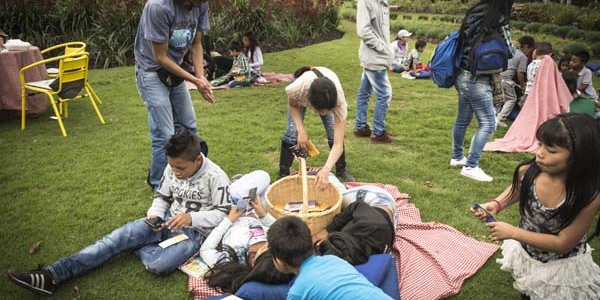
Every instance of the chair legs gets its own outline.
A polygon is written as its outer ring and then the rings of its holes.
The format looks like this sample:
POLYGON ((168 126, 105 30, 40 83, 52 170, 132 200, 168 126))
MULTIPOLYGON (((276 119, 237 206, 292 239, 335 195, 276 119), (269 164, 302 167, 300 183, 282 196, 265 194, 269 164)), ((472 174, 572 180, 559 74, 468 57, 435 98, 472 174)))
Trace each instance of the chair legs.
POLYGON ((102 124, 106 124, 96 104, 96 100, 100 103, 102 103, 89 84, 85 83, 87 84, 84 87, 87 93, 87 95, 98 117, 98 118, 102 124))
POLYGON ((98 95, 97 95, 95 91, 89 83, 89 82, 86 81, 85 86, 88 90, 91 95, 93 95, 94 100, 99 104, 102 104, 102 102, 98 95))
MULTIPOLYGON (((67 137, 67 133, 62 120, 62 116, 64 115, 64 118, 68 118, 68 101, 56 101, 52 95, 48 94, 47 95, 57 121, 60 128, 61 134, 65 137, 67 137)), ((82 97, 87 96, 99 120, 102 124, 106 124, 100 111, 97 106, 96 102, 100 98, 94 98, 92 90, 90 90, 88 86, 83 87, 85 88, 87 94, 78 96, 78 97, 82 97)), ((26 101, 27 97, 25 91, 23 91, 22 94, 21 127, 22 131, 26 129, 26 101)))

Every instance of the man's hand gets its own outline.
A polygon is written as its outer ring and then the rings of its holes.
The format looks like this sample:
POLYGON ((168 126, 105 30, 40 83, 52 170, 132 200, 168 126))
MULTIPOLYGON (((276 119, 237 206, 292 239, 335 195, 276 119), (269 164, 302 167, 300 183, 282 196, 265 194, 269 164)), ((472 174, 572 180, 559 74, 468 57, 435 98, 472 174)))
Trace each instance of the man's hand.
POLYGON ((259 196, 257 194, 257 197, 253 200, 248 203, 254 208, 256 215, 260 218, 262 218, 266 216, 267 212, 263 205, 261 200, 259 196))
POLYGON ((208 102, 212 104, 216 103, 215 102, 214 96, 212 91, 211 86, 207 79, 203 76, 200 78, 196 78, 198 79, 194 82, 203 98, 208 102))
POLYGON ((308 151, 309 147, 309 138, 308 133, 304 130, 298 130, 297 139, 297 143, 300 148, 304 150, 308 151))
MULTIPOLYGON (((160 227, 154 228, 147 224, 146 225, 155 232, 160 232, 165 226, 163 222, 160 227)), ((147 220, 153 220, 160 219, 161 223, 162 222, 162 218, 158 217, 160 216, 153 215, 151 215, 146 217, 147 220)))
POLYGON ((166 223, 169 230, 173 231, 173 232, 181 230, 183 227, 191 225, 192 221, 191 215, 188 213, 184 213, 186 214, 179 214, 168 219, 166 223))
POLYGON ((330 170, 326 167, 324 166, 319 171, 316 176, 315 183, 316 187, 320 190, 324 190, 327 189, 329 182, 329 178, 328 180, 330 170))

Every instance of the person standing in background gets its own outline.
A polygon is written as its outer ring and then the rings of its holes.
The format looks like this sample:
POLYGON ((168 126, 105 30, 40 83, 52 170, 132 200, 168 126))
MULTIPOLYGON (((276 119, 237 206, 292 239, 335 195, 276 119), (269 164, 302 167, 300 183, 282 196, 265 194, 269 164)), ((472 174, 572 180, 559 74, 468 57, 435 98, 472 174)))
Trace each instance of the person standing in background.
POLYGON ((460 70, 455 81, 455 86, 458 92, 458 105, 456 121, 453 127, 452 142, 452 154, 449 166, 462 166, 461 175, 478 181, 489 182, 494 179, 487 174, 478 166, 483 148, 489 137, 495 130, 495 112, 493 104, 493 97, 492 75, 488 74, 474 74, 470 72, 473 63, 471 54, 476 42, 483 36, 493 33, 503 34, 504 27, 508 26, 513 0, 481 0, 467 11, 460 30, 462 45, 458 49, 462 49, 460 70), (475 115, 477 119, 478 129, 472 137, 468 155, 464 155, 464 141, 467 129, 475 115))
POLYGON ((184 82, 186 80, 196 85, 203 98, 210 103, 214 103, 214 99, 209 82, 204 75, 203 61, 202 32, 210 29, 208 17, 208 2, 199 0, 148 0, 142 13, 135 40, 134 49, 136 64, 136 83, 138 91, 148 110, 148 122, 151 140, 152 156, 147 182, 154 189, 158 186, 167 163, 167 159, 163 147, 167 140, 177 131, 183 129, 191 131, 197 135, 197 127, 195 114, 190 94, 184 82), (180 66, 187 51, 191 51, 195 75, 188 72, 180 66))
POLYGON ((354 131, 354 135, 358 137, 370 137, 371 142, 378 143, 390 143, 394 140, 386 130, 385 124, 389 103, 392 97, 392 91, 387 72, 394 59, 394 53, 389 43, 390 37, 389 7, 388 0, 359 0, 357 4, 357 15, 356 19, 357 33, 361 40, 359 48, 359 58, 360 64, 363 69, 360 88, 357 95, 356 110, 356 123, 354 131), (367 123, 367 117, 369 98, 374 90, 376 98, 373 120, 373 130, 370 129, 367 123))

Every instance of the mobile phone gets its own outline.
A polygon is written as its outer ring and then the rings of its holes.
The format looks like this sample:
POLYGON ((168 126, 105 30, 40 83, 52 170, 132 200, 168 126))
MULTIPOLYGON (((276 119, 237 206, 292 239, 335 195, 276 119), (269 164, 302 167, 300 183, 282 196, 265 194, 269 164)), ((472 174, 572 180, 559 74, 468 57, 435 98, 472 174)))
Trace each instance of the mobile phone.
POLYGON ((473 209, 479 210, 485 213, 486 215, 486 222, 495 222, 497 221, 494 215, 481 206, 479 203, 475 202, 474 202, 472 206, 473 209))
POLYGON ((238 210, 241 210, 246 211, 251 209, 251 207, 248 203, 255 200, 257 192, 257 187, 250 189, 248 196, 244 197, 237 202, 236 206, 238 210))
POLYGON ((144 221, 147 226, 153 229, 159 229, 161 228, 163 223, 163 219, 159 217, 157 218, 151 219, 147 219, 144 221))

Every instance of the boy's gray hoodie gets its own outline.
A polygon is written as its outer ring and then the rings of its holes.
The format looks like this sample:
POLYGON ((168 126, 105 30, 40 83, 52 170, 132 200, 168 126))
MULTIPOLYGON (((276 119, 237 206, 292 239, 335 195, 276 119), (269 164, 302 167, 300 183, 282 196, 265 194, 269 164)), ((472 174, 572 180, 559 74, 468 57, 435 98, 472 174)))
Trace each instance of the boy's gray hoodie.
POLYGON ((359 58, 360 64, 363 68, 376 71, 388 68, 392 63, 394 58, 394 54, 389 44, 390 36, 389 7, 388 0, 359 0, 357 4, 357 15, 356 19, 357 33, 361 40, 359 50, 359 58))

